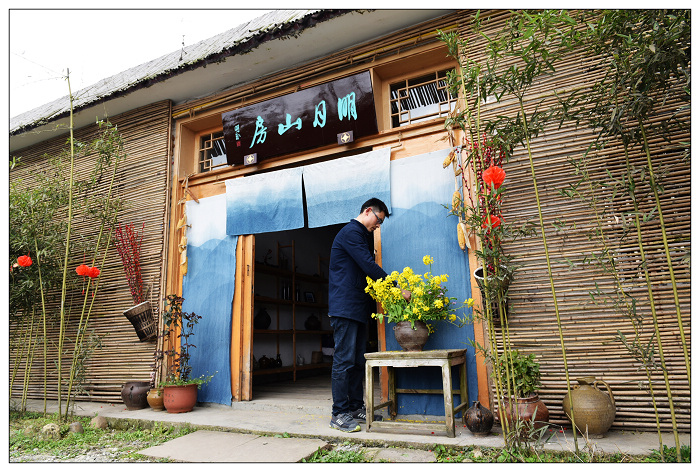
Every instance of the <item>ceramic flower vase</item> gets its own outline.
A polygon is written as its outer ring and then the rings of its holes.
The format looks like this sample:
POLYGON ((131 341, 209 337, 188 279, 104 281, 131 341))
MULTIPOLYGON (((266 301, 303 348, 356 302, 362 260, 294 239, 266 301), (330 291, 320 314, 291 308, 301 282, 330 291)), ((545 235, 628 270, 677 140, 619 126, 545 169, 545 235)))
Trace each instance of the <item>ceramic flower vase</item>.
POLYGON ((419 320, 414 322, 415 328, 417 329, 413 329, 410 321, 401 321, 394 326, 394 333, 397 343, 406 351, 422 351, 424 345, 428 342, 429 332, 427 325, 419 320))

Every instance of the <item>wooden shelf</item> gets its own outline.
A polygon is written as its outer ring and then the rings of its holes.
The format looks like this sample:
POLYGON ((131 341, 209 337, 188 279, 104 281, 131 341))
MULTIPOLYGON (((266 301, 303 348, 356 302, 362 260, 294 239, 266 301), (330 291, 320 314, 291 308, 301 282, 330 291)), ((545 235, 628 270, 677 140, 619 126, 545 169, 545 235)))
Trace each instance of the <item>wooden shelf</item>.
POLYGON ((296 334, 323 335, 327 334, 331 334, 334 332, 331 330, 312 330, 300 329, 296 330, 290 329, 279 330, 273 329, 254 329, 254 334, 289 334, 287 335, 296 334))
POLYGON ((279 298, 275 298, 258 295, 255 295, 255 302, 279 305, 295 305, 300 307, 323 310, 328 310, 328 304, 315 303, 302 301, 288 300, 279 298))
POLYGON ((302 329, 300 330, 296 330, 296 334, 301 334, 320 335, 331 334, 334 332, 331 330, 310 330, 302 329))
POLYGON ((265 329, 254 329, 254 334, 294 334, 294 330, 289 329, 287 330, 265 329))
POLYGON ((266 375, 298 371, 305 370, 309 370, 323 368, 331 368, 333 363, 327 362, 322 363, 309 364, 290 366, 285 366, 273 368, 263 369, 258 369, 253 371, 253 375, 266 375))
MULTIPOLYGON (((291 306, 294 302, 293 300, 287 300, 279 298, 274 298, 257 295, 255 295, 254 300, 257 302, 280 305, 287 305, 291 306)), ((300 302, 296 302, 297 304, 300 302)))
MULTIPOLYGON (((333 331, 329 329, 309 330, 298 328, 309 315, 323 317, 328 311, 328 304, 319 302, 325 299, 328 281, 325 277, 301 273, 296 270, 296 250, 295 241, 289 245, 277 244, 277 265, 272 265, 256 262, 254 267, 255 273, 255 285, 262 295, 254 294, 254 305, 267 306, 272 319, 270 327, 292 326, 288 329, 253 329, 254 335, 265 336, 265 342, 269 342, 270 337, 276 337, 277 353, 279 355, 281 346, 291 346, 293 361, 297 358, 297 344, 302 340, 307 347, 318 340, 318 351, 323 351, 322 338, 326 335, 332 335, 333 331), (291 258, 280 261, 280 249, 291 249, 291 258), (306 291, 314 293, 315 302, 305 301, 306 291), (281 264, 292 269, 280 268, 281 264), (291 294, 291 300, 285 295, 291 294), (304 337, 298 340, 297 336, 304 337), (262 276, 258 281, 258 275, 262 276)), ((292 372, 294 381, 296 381, 296 371, 331 367, 332 363, 320 363, 316 364, 292 365, 252 371, 256 375, 265 375, 292 372)), ((319 256, 319 273, 321 273, 321 256, 319 256)))

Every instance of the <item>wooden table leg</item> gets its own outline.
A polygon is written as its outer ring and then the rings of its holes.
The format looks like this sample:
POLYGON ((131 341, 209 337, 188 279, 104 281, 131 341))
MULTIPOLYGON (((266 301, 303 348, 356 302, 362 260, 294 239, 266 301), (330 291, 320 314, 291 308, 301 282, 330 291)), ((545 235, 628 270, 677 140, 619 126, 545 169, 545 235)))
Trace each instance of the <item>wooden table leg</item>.
POLYGON ((467 378, 466 359, 465 362, 459 366, 460 386, 460 403, 465 406, 461 410, 462 416, 462 420, 466 426, 465 416, 466 412, 469 407, 468 390, 467 378))
POLYGON ((393 420, 397 416, 398 410, 397 398, 396 389, 396 384, 395 369, 391 366, 387 366, 388 382, 388 392, 389 410, 390 416, 393 420))
POLYGON ((448 437, 453 438, 455 437, 454 411, 453 402, 451 370, 449 360, 445 360, 442 366, 443 385, 444 395, 444 402, 446 425, 446 432, 448 437))
POLYGON ((366 431, 369 432, 370 430, 372 421, 374 417, 374 392, 373 369, 372 362, 366 362, 365 373, 366 377, 365 381, 366 389, 366 431))

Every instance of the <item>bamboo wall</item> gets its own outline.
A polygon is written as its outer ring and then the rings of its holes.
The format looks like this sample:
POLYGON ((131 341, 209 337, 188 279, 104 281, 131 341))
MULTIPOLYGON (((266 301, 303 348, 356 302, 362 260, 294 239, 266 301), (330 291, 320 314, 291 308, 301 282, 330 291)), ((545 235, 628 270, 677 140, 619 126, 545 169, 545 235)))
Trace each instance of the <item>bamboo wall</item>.
MULTIPOLYGON (((645 373, 641 365, 616 337, 619 331, 629 339, 634 338, 633 325, 627 316, 602 300, 615 292, 615 280, 590 261, 593 256, 603 251, 604 245, 600 239, 590 237, 597 227, 596 211, 583 201, 565 198, 558 192, 579 180, 567 159, 579 159, 594 138, 592 131, 566 124, 560 129, 553 125, 532 141, 532 151, 565 346, 572 389, 578 377, 593 376, 609 383, 615 398, 617 411, 613 429, 656 430, 655 415, 645 373), (591 296, 598 288, 603 294, 591 296)), ((548 407, 551 421, 569 426, 562 409, 562 401, 567 389, 562 350, 540 228, 529 159, 525 148, 521 145, 504 167, 507 173, 503 215, 506 222, 519 225, 529 221, 535 225, 537 235, 506 244, 504 250, 520 266, 510 287, 509 331, 512 347, 528 354, 535 353, 541 365, 543 387, 539 395, 548 407)), ((690 158, 683 158, 683 142, 690 142, 689 132, 674 134, 668 143, 651 136, 652 161, 664 187, 661 201, 679 294, 682 319, 687 342, 690 347, 690 158)), ((644 246, 652 282, 657 314, 679 430, 690 432, 690 392, 674 301, 658 218, 657 214, 642 226, 644 246)), ((595 189, 595 194, 600 200, 597 211, 601 219, 605 240, 617 266, 623 287, 636 301, 637 314, 643 318, 641 340, 646 344, 654 333, 649 299, 633 222, 628 215, 634 210, 630 197, 623 190, 606 206, 604 200, 612 190, 595 189), (631 232, 625 234, 624 223, 631 226, 631 232)), ((580 56, 572 56, 558 65, 556 74, 539 80, 532 88, 526 102, 526 112, 532 111, 537 103, 544 110, 553 103, 551 92, 586 86, 601 78, 603 72, 592 67, 593 61, 580 56)), ((591 156, 588 169, 592 180, 612 182, 612 178, 621 179, 626 170, 623 146, 614 143, 611 147, 591 156)), ((661 417, 661 428, 668 432, 672 428, 669 404, 661 368, 652 373, 652 386, 661 417)), ((518 114, 518 102, 513 99, 483 106, 482 113, 487 117, 518 114)), ((469 53, 473 60, 482 57, 483 39, 472 36, 466 15, 460 32, 471 39, 469 53)), ((637 195, 642 213, 648 213, 655 205, 648 184, 641 185, 637 174, 637 195)), ((633 168, 639 170, 646 166, 646 156, 639 146, 629 150, 633 168)), ((495 32, 504 24, 506 12, 492 12, 488 29, 495 32)), ((665 104, 664 114, 676 111, 683 104, 671 100, 665 104)), ((503 330, 496 327, 501 351, 503 330)), ((689 112, 679 118, 690 120, 689 112)), ((660 365, 657 348, 655 362, 660 365)))
MULTIPOLYGON (((116 126, 124 142, 126 155, 117 172, 116 190, 127 206, 119 213, 118 222, 123 225, 131 222, 138 231, 145 223, 141 251, 142 277, 145 288, 151 288, 149 299, 157 304, 163 297, 161 276, 163 272, 167 197, 171 107, 169 101, 161 101, 108 119, 116 126)), ((102 402, 121 401, 120 393, 123 383, 134 380, 148 381, 155 342, 140 342, 135 330, 121 312, 134 306, 118 252, 112 243, 102 271, 94 308, 87 329, 102 337, 102 347, 94 351, 85 364, 84 392, 76 394, 76 399, 102 402)), ((66 134, 14 154, 22 157, 23 164, 10 177, 30 181, 32 170, 44 166, 44 155, 58 155, 66 146, 66 134)), ((57 357, 58 321, 49 326, 48 338, 50 347, 47 365, 47 399, 57 399, 57 374, 55 363, 57 357)), ((40 340, 36 349, 31 369, 28 398, 43 399, 44 367, 43 348, 40 340)), ((82 304, 82 298, 79 291, 67 295, 78 300, 68 321, 66 343, 67 350, 72 353, 75 334, 82 304)), ((74 220, 72 235, 96 239, 97 228, 87 226, 78 216, 74 220)), ((17 398, 21 396, 26 363, 23 357, 12 388, 12 397, 17 398)), ((82 179, 95 168, 93 158, 76 159, 75 171, 82 179)), ((96 124, 75 131, 75 139, 85 142, 91 141, 98 132, 96 124)), ((77 277, 74 268, 83 262, 83 254, 72 254, 69 264, 69 276, 77 277)), ((72 358, 66 353, 63 358, 63 379, 67 379, 72 358)), ((12 373, 17 351, 11 347, 9 362, 12 373)), ((98 189, 107 192, 109 179, 103 179, 98 189)), ((48 312, 59 313, 58 303, 48 307, 48 312)), ((65 395, 67 383, 61 388, 65 395)))

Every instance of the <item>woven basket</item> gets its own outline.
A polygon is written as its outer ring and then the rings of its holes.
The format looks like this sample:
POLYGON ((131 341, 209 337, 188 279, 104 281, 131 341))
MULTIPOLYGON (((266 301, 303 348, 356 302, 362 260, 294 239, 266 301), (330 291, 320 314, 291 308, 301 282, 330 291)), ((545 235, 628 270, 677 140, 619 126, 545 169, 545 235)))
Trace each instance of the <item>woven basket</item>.
POLYGON ((157 326, 153 316, 153 312, 150 301, 146 301, 123 312, 124 316, 131 322, 141 342, 150 341, 156 339, 157 335, 157 326))

